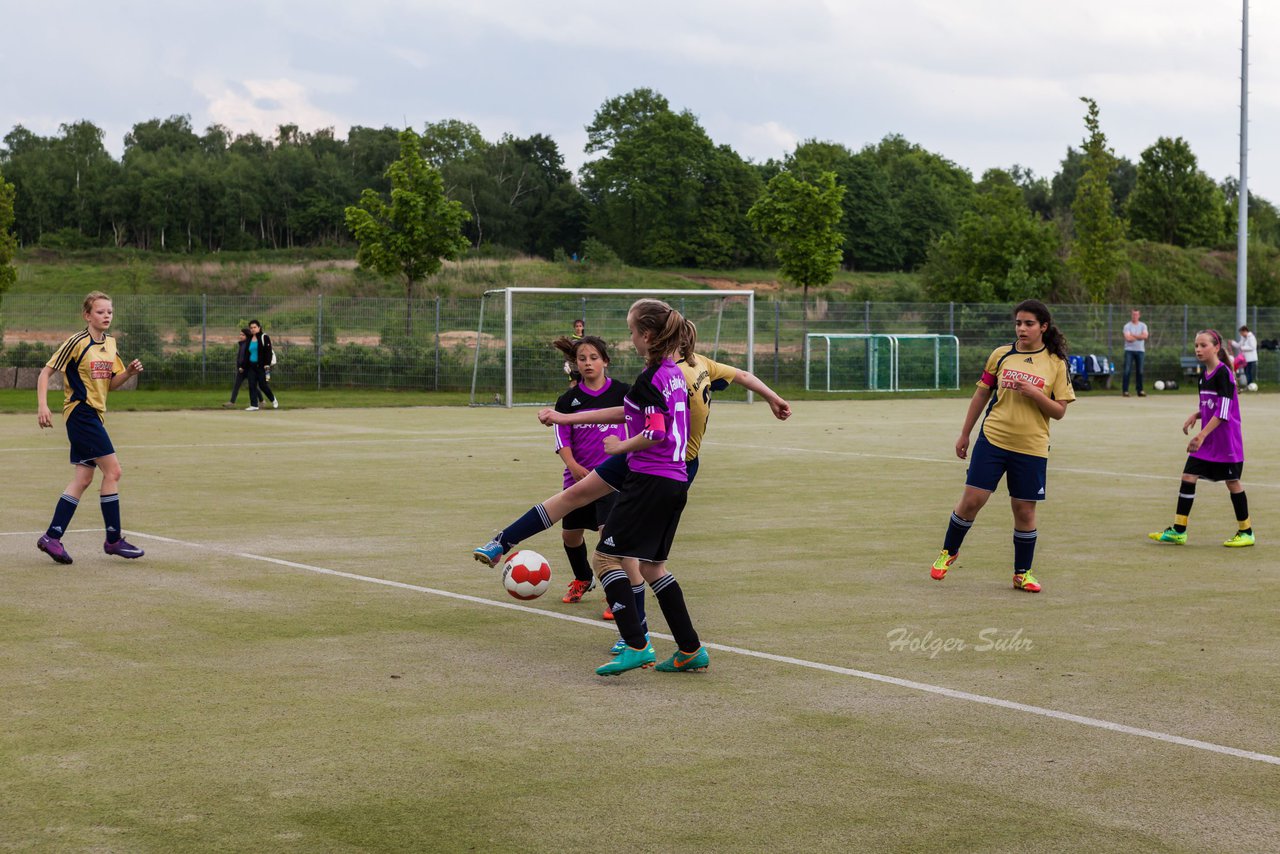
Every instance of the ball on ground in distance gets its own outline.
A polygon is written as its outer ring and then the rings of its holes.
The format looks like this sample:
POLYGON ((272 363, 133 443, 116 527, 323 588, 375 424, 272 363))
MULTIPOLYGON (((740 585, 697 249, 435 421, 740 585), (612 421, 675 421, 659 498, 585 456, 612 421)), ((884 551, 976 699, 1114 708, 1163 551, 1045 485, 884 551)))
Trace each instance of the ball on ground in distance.
POLYGON ((1252 382, 1247 385, 1247 391, 1254 392, 1258 390, 1258 386, 1256 382, 1252 382))
POLYGON ((550 586, 551 570, 545 557, 534 551, 525 549, 516 552, 509 556, 504 565, 503 574, 503 585, 511 596, 522 601, 527 601, 539 598, 550 586))
POLYGON ((1165 389, 1165 384, 1163 381, 1157 380, 1154 384, 1156 390, 1161 391, 1165 389))

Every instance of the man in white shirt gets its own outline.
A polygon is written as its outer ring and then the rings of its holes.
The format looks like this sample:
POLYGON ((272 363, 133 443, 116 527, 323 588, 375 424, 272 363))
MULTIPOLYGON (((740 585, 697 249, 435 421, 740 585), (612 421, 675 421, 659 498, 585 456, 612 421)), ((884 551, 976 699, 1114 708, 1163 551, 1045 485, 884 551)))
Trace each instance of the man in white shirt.
POLYGON ((1131 371, 1136 371, 1136 389, 1138 397, 1146 397, 1143 387, 1143 371, 1145 355, 1145 346, 1149 333, 1147 325, 1140 320, 1140 310, 1134 308, 1131 312, 1131 321, 1123 326, 1124 348, 1124 358, 1122 388, 1122 395, 1128 398, 1131 371))

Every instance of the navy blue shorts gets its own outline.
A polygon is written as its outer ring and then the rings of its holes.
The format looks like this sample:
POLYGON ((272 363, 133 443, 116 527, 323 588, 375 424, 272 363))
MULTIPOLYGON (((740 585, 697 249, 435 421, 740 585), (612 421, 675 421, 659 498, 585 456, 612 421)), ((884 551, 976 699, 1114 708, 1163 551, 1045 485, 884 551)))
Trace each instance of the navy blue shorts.
POLYGON ((1047 458, 1006 450, 992 445, 981 432, 971 450, 966 485, 994 493, 1002 477, 1007 475, 1007 486, 1011 498, 1029 501, 1040 501, 1046 499, 1047 458))
POLYGON ((74 465, 96 466, 95 459, 114 454, 115 450, 101 418, 94 408, 81 401, 65 416, 65 425, 70 444, 70 462, 74 465))
MULTIPOLYGON (((630 472, 625 453, 608 457, 608 459, 593 470, 615 491, 620 491, 627 475, 630 472)), ((696 476, 698 468, 698 458, 686 462, 686 469, 687 483, 690 487, 696 476)))

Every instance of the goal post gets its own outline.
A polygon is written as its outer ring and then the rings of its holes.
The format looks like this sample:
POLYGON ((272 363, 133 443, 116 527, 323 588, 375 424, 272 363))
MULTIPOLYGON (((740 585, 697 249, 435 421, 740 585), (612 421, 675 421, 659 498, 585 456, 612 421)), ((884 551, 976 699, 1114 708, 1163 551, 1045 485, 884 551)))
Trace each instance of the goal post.
POLYGON ((959 341, 955 335, 864 333, 820 333, 806 334, 804 350, 805 389, 826 392, 909 391, 959 389, 959 341))
MULTIPOLYGON (((629 383, 644 368, 631 343, 626 323, 627 311, 636 299, 650 297, 665 300, 698 327, 697 353, 754 372, 755 322, 754 290, 570 288, 513 287, 486 291, 481 306, 473 353, 470 405, 550 405, 565 390, 568 381, 563 371, 563 356, 550 345, 555 338, 572 334, 574 320, 584 320, 586 334, 603 338, 609 348, 611 376, 629 383)), ((751 403, 753 394, 744 390, 745 401, 751 403)))

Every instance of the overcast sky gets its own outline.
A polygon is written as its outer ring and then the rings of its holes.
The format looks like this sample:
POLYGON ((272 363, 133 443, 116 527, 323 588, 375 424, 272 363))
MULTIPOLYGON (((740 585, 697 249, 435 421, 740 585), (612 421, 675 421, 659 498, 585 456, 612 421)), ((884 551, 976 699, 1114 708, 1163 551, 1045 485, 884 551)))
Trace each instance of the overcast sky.
MULTIPOLYGON (((1184 137, 1214 180, 1238 173, 1241 0, 856 0, 649 0, 645 3, 573 0, 173 0, 169 1, 0 0, 0 134, 20 123, 40 135, 56 135, 60 124, 86 118, 105 130, 107 147, 118 157, 128 128, 150 118, 189 114, 197 132, 212 123, 268 135, 282 122, 311 130, 331 126, 342 137, 351 125, 415 127, 450 117, 473 123, 488 137, 545 133, 555 138, 570 168, 582 165, 586 125, 604 100, 639 87, 651 87, 696 116, 713 139, 756 161, 782 157, 807 137, 835 141, 856 149, 896 132, 980 175, 986 168, 1022 164, 1047 177, 1055 173, 1066 149, 1084 137, 1082 95, 1099 101, 1103 129, 1117 153, 1134 161, 1160 136, 1184 137)), ((1280 204, 1280 3, 1252 1, 1250 190, 1280 204)))

